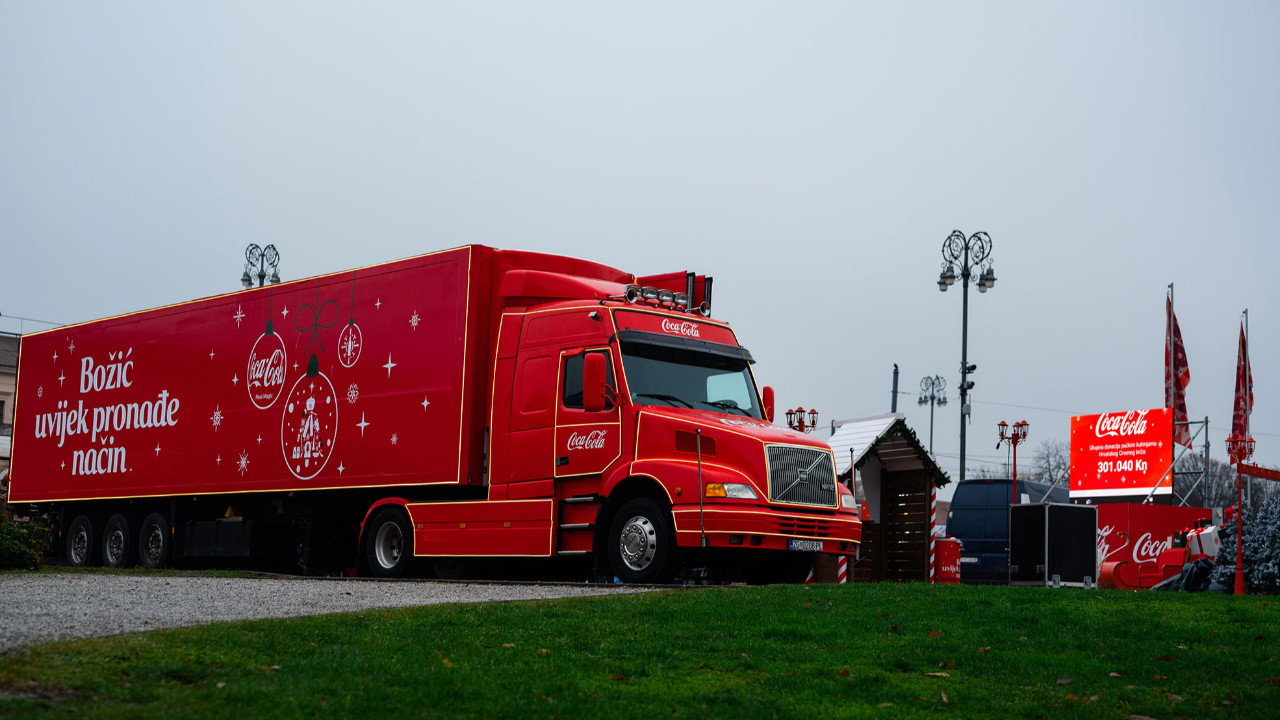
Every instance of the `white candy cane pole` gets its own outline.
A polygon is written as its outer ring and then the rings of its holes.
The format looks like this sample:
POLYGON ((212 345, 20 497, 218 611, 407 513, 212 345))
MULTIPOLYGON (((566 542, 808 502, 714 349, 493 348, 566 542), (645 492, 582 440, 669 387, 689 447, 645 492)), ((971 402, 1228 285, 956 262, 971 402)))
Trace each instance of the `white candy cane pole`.
POLYGON ((848 568, 848 557, 845 555, 840 555, 837 562, 838 583, 843 584, 847 584, 848 568))
POLYGON ((932 584, 936 581, 936 541, 935 537, 936 517, 936 488, 930 480, 930 511, 929 534, 929 573, 928 582, 932 584))

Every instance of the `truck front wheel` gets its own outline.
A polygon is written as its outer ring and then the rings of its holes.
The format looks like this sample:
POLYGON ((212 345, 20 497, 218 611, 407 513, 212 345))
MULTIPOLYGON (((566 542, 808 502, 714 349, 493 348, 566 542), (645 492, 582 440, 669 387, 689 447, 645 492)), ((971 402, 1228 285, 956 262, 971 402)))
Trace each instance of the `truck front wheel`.
POLYGON ((657 583, 669 581, 673 558, 675 541, 671 517, 657 502, 648 498, 638 498, 629 501, 622 506, 612 521, 607 541, 610 563, 615 575, 625 583, 657 583))
POLYGON ((75 517, 68 528, 65 540, 65 555, 67 563, 74 567, 83 567, 92 564, 94 558, 95 540, 92 523, 88 516, 82 514, 75 517))
POLYGON ((365 547, 368 566, 375 577, 388 578, 401 577, 405 574, 413 554, 413 543, 412 526, 408 517, 404 510, 398 507, 386 507, 377 512, 367 527, 365 547))

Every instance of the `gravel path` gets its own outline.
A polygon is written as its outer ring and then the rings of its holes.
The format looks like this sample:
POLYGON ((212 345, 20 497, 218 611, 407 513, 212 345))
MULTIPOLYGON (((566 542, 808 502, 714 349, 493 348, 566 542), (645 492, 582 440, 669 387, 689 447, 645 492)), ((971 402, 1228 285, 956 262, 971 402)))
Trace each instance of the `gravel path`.
POLYGON ((221 578, 127 575, 84 575, 53 573, 0 575, 0 655, 23 646, 74 637, 96 637, 233 620, 305 616, 383 608, 450 603, 512 601, 594 596, 646 591, 642 588, 601 585, 540 585, 354 580, 304 578, 221 578))

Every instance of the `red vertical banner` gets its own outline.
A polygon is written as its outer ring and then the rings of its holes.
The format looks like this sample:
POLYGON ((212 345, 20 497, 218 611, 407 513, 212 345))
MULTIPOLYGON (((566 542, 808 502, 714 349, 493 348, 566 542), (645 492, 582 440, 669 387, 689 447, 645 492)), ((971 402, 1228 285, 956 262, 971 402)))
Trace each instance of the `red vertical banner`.
POLYGON ((1187 424, 1188 418, 1185 397, 1190 378, 1189 368, 1185 348, 1171 298, 1167 298, 1167 318, 1165 356, 1165 405, 1174 410, 1174 438, 1176 442, 1190 447, 1192 443, 1191 431, 1187 424))
MULTIPOLYGON (((1237 362, 1234 404, 1231 437, 1243 440, 1247 438, 1249 433, 1249 418, 1253 405, 1253 388, 1248 351, 1247 336, 1242 323, 1239 339, 1238 358, 1237 362)), ((1230 460, 1233 465, 1241 459, 1233 455, 1230 460)))

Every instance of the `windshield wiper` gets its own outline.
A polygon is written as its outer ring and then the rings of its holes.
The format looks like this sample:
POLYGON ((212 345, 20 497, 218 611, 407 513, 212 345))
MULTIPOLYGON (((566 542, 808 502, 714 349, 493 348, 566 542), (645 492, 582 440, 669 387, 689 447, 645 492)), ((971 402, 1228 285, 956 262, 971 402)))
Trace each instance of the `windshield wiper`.
POLYGON ((750 417, 749 412, 731 401, 699 401, 704 404, 727 411, 731 410, 736 411, 744 416, 750 417))
POLYGON ((686 401, 678 397, 672 395, 666 394, 638 393, 636 397, 647 397, 666 401, 679 403, 688 408, 692 409, 693 405, 686 401))

